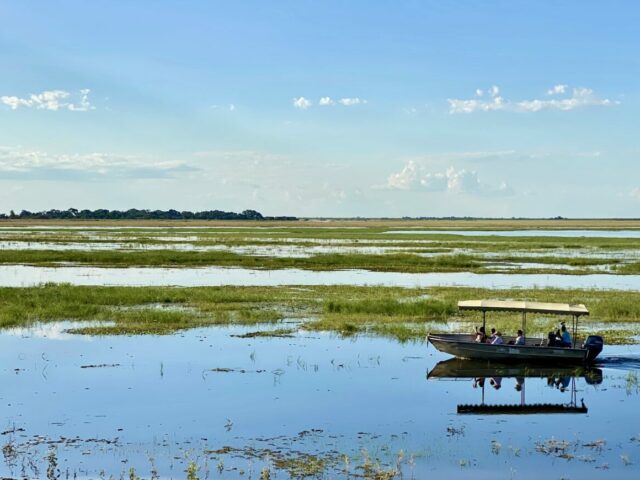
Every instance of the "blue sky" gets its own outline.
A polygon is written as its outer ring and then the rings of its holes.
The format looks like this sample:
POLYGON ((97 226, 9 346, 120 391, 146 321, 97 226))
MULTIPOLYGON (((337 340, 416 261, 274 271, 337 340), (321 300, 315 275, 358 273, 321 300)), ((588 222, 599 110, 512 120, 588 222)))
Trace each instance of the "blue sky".
POLYGON ((640 4, 632 2, 362 1, 255 1, 233 2, 193 1, 15 1, 0 3, 0 209, 101 208, 256 209, 266 214, 309 216, 507 216, 640 217, 639 117, 640 105, 640 4))

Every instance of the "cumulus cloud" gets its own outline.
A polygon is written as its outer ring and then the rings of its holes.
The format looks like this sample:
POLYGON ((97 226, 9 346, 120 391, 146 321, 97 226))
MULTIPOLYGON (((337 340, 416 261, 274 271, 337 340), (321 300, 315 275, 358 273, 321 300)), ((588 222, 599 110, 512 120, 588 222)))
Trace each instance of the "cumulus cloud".
POLYGON ((46 152, 7 147, 0 147, 0 178, 43 179, 76 180, 118 178, 163 178, 170 177, 180 172, 196 171, 194 167, 179 161, 160 161, 155 158, 149 158, 130 155, 123 155, 104 153, 74 154, 51 154, 46 152))
POLYGON ((29 108, 47 110, 53 111, 64 110, 83 112, 95 109, 89 99, 90 89, 81 89, 77 95, 73 95, 69 92, 64 90, 50 90, 35 94, 31 94, 27 97, 9 96, 0 96, 0 103, 6 105, 12 110, 16 110, 20 108, 29 108))
POLYGON ((500 95, 499 87, 494 85, 487 90, 486 93, 489 98, 485 100, 480 98, 484 96, 485 92, 480 89, 476 89, 476 96, 479 98, 466 100, 456 99, 448 99, 450 107, 450 113, 471 113, 475 111, 483 111, 500 110, 504 109, 505 101, 500 95))
POLYGON ((552 88, 547 91, 547 95, 551 95, 564 94, 569 86, 565 84, 559 84, 552 87, 552 88))
MULTIPOLYGON (((331 106, 336 104, 336 103, 346 107, 349 107, 368 103, 367 100, 357 97, 345 97, 335 100, 329 96, 323 96, 318 100, 317 105, 320 106, 331 106)), ((293 98, 293 106, 299 109, 306 110, 314 105, 311 100, 301 96, 293 98)))
POLYGON ((630 197, 640 201, 640 187, 633 189, 629 194, 630 197))
MULTIPOLYGON (((574 88, 570 96, 564 98, 540 99, 513 101, 507 100, 501 96, 499 88, 494 85, 487 92, 489 99, 480 98, 486 93, 479 89, 475 91, 477 98, 469 99, 448 99, 450 114, 465 113, 472 113, 478 111, 502 111, 525 112, 537 112, 543 110, 557 110, 566 111, 589 106, 608 106, 619 104, 619 102, 597 96, 591 88, 574 88)), ((547 95, 562 95, 567 93, 568 85, 556 85, 547 91, 547 95)))
POLYGON ((393 189, 433 192, 447 192, 457 194, 465 193, 470 194, 511 194, 511 189, 504 182, 496 188, 481 182, 476 171, 472 171, 464 169, 457 169, 452 166, 441 172, 430 172, 414 160, 408 160, 401 171, 390 175, 387 180, 386 188, 393 189))
POLYGON ((312 106, 312 102, 304 97, 301 96, 293 99, 293 106, 296 108, 300 109, 305 110, 312 106))
POLYGON ((348 98, 342 98, 338 101, 341 105, 348 106, 353 106, 367 103, 367 101, 359 98, 360 97, 350 97, 352 98, 346 97, 348 98))

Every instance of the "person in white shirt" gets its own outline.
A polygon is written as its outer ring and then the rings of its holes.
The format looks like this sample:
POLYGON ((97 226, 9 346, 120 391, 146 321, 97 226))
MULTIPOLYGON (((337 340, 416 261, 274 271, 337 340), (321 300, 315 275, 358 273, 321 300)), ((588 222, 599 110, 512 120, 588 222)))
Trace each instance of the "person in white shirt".
POLYGON ((488 343, 493 343, 496 337, 496 330, 495 328, 491 328, 491 334, 488 339, 488 343))
POLYGON ((496 334, 495 338, 492 340, 491 344, 496 345, 500 345, 504 343, 503 341, 501 332, 497 331, 496 334))
POLYGON ((515 341, 515 345, 525 345, 525 338, 522 330, 518 330, 517 333, 518 336, 517 337, 515 341))

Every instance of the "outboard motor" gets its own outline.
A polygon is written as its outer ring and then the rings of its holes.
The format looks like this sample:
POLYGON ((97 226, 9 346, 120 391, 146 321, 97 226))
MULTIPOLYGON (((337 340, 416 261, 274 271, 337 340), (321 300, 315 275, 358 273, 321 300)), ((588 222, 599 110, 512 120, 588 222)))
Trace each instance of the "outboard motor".
POLYGON ((587 338, 582 347, 587 349, 587 353, 586 362, 589 363, 593 362, 603 349, 604 343, 603 336, 591 335, 587 337, 587 338))

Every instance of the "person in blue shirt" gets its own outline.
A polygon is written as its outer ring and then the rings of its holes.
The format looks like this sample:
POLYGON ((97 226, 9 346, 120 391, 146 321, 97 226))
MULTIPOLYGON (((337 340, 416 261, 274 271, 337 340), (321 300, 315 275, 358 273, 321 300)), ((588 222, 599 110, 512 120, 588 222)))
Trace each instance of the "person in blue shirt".
POLYGON ((564 347, 571 347, 572 343, 572 341, 571 336, 567 330, 565 325, 563 324, 561 327, 561 345, 564 347))

